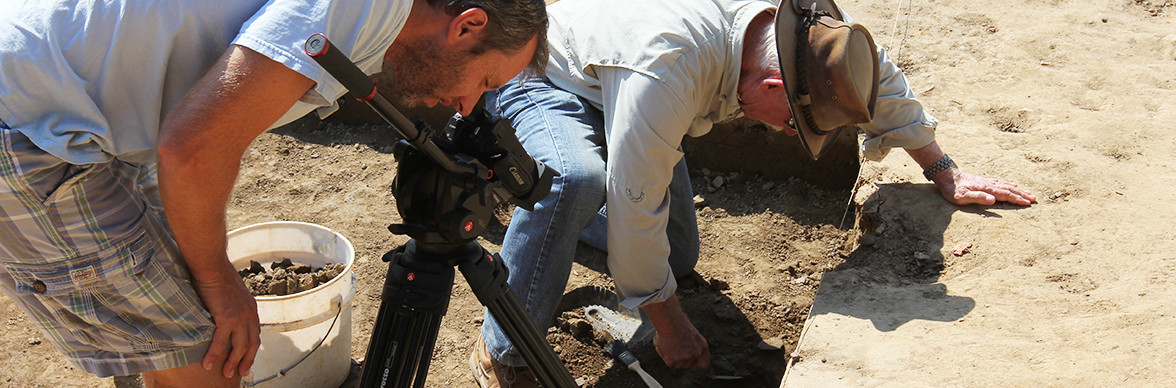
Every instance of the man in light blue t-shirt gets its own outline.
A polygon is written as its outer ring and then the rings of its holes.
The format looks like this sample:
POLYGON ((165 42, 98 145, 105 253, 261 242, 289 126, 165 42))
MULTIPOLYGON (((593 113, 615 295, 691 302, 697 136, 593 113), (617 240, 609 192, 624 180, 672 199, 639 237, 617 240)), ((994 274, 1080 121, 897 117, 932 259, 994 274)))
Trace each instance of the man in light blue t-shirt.
POLYGON ((317 109, 321 117, 332 112, 346 90, 303 52, 303 44, 312 34, 323 33, 367 74, 377 73, 388 62, 395 86, 385 95, 405 105, 446 105, 468 115, 483 92, 501 86, 525 69, 542 69, 546 58, 546 13, 543 0, 196 0, 160 2, 145 0, 17 0, 0 8, 0 288, 15 301, 67 358, 86 371, 103 377, 141 373, 149 386, 237 386, 241 376, 248 373, 260 342, 256 303, 225 255, 225 208, 244 151, 259 134, 317 109))

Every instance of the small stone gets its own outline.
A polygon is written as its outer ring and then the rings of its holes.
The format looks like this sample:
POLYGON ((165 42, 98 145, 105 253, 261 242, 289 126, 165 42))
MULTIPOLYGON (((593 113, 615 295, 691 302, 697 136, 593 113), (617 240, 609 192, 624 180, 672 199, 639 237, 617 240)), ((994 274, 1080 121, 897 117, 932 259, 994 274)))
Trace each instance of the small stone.
POLYGON ((695 208, 701 208, 707 206, 707 201, 700 195, 695 195, 693 198, 695 208))
POLYGON ((760 350, 770 351, 774 351, 783 349, 784 343, 783 339, 779 337, 773 337, 760 341, 755 347, 760 350))
POLYGON ((775 183, 773 182, 766 182, 762 187, 763 190, 768 191, 772 190, 775 186, 775 183))
POLYGON ((316 286, 313 277, 308 276, 304 277, 299 276, 298 280, 299 286, 297 292, 300 292, 312 289, 316 286))
POLYGON ((862 235, 859 239, 859 244, 863 246, 871 246, 875 244, 876 242, 876 238, 875 236, 871 234, 866 234, 868 235, 862 235))
POLYGON ((286 289, 287 294, 293 294, 303 291, 299 289, 301 284, 301 283, 297 277, 287 277, 284 282, 286 285, 287 291, 286 289))
POLYGON ((802 276, 802 277, 792 280, 792 284, 804 284, 808 282, 808 276, 802 276))
POLYGON ((728 305, 722 305, 715 308, 714 313, 715 317, 723 321, 732 322, 736 322, 740 320, 741 315, 740 311, 731 305, 727 304, 728 305))
POLYGON ((280 261, 276 261, 271 264, 271 269, 276 270, 280 268, 283 269, 291 267, 294 265, 288 257, 280 261))
POLYGON ((713 179, 711 183, 713 187, 717 188, 721 188, 723 186, 725 182, 725 178, 722 176, 718 176, 713 179))
POLYGON ((972 243, 969 241, 962 241, 957 243, 952 250, 952 254, 956 256, 962 256, 967 253, 972 246, 972 243))
POLYGON ((707 168, 703 168, 701 171, 704 176, 708 176, 712 175, 712 171, 707 168))
POLYGON ((290 267, 286 270, 297 274, 301 274, 310 273, 312 270, 311 266, 303 264, 298 264, 290 267))
POLYGON ((313 278, 316 283, 321 284, 325 283, 329 281, 335 277, 325 271, 318 271, 310 274, 313 278))
POLYGON ((720 291, 727 290, 731 287, 729 285, 727 282, 717 278, 711 278, 709 281, 711 286, 715 289, 720 291))
POLYGON ((585 320, 581 319, 573 319, 569 321, 569 333, 576 337, 583 337, 585 333, 589 332, 592 328, 590 323, 585 320))
POLYGON ((736 375, 737 370, 734 365, 730 362, 722 358, 712 360, 712 369, 715 375, 736 375))
POLYGON ((332 263, 324 266, 322 272, 326 274, 328 280, 333 279, 338 276, 346 269, 346 265, 342 263, 332 263))
POLYGON ((287 281, 276 281, 269 284, 269 287, 266 293, 278 296, 287 295, 287 281))
POLYGON ((38 345, 42 343, 41 339, 37 337, 29 337, 27 341, 27 345, 33 346, 38 345))

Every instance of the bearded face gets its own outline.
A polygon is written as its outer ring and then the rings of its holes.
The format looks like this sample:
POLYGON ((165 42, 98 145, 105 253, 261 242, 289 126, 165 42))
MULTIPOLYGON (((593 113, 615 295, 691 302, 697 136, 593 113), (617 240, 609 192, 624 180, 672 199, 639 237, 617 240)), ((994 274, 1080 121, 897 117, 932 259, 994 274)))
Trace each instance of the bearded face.
POLYGON ((391 76, 391 89, 386 96, 405 106, 431 105, 426 100, 444 98, 446 92, 455 89, 461 81, 471 60, 470 55, 442 50, 424 40, 418 40, 390 47, 386 59, 385 67, 391 76))

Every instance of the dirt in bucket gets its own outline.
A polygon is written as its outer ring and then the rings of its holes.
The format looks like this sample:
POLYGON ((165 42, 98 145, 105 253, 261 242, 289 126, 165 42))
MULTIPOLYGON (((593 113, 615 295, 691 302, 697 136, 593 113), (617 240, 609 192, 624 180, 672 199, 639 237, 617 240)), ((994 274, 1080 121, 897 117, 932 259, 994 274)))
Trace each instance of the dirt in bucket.
POLYGON ((329 281, 343 272, 346 266, 342 263, 331 263, 319 268, 313 268, 309 265, 293 263, 288 257, 279 261, 275 261, 270 264, 268 269, 257 261, 250 260, 250 267, 238 271, 253 296, 261 296, 265 295, 280 296, 292 294, 312 289, 329 281))

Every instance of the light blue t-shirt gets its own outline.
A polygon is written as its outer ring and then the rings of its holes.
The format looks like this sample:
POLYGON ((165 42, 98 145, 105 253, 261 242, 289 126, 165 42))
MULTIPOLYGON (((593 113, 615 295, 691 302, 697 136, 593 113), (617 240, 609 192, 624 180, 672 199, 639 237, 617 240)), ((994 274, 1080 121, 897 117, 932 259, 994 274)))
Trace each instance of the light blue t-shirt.
POLYGON ((316 81, 316 86, 271 127, 283 125, 319 107, 330 113, 346 90, 304 53, 303 44, 312 34, 323 33, 369 75, 380 71, 384 52, 399 33, 411 11, 412 0, 188 0, 166 1, 138 0, 9 0, 0 10, 0 119, 26 135, 42 149, 73 164, 102 163, 115 158, 133 163, 155 160, 155 146, 163 120, 232 44, 248 47, 316 81))

